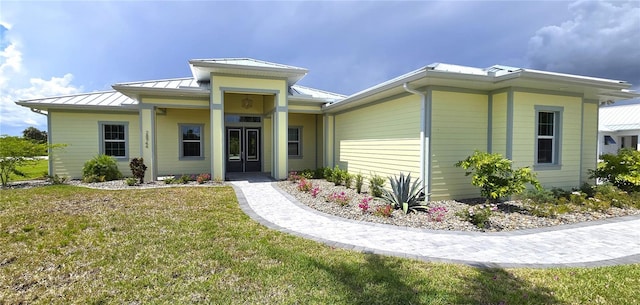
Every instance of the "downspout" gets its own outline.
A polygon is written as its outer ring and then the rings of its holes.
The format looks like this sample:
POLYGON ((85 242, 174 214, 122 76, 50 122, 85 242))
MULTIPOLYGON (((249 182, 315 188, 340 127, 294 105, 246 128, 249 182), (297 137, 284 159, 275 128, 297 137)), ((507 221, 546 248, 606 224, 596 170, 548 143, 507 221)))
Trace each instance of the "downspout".
POLYGON ((431 193, 430 182, 430 166, 429 162, 430 150, 430 129, 427 125, 427 111, 429 107, 426 94, 416 90, 409 88, 408 83, 404 83, 403 86, 404 90, 413 94, 419 95, 421 98, 420 109, 421 107, 420 116, 420 168, 421 188, 422 186, 425 194, 425 200, 429 202, 431 193))

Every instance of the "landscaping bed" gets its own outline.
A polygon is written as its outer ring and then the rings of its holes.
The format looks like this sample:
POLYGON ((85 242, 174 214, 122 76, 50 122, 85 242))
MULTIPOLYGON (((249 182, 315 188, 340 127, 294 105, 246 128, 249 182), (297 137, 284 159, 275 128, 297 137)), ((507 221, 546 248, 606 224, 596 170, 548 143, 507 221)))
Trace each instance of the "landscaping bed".
POLYGON ((539 228, 592 221, 615 217, 631 215, 640 215, 640 209, 632 207, 610 207, 604 210, 598 210, 587 207, 575 207, 575 211, 542 217, 533 214, 542 214, 539 206, 529 203, 525 200, 516 200, 503 202, 495 205, 484 205, 485 199, 478 199, 462 201, 451 200, 427 202, 427 210, 406 214, 401 210, 393 210, 388 218, 375 211, 380 207, 387 205, 381 198, 372 198, 365 187, 360 195, 355 189, 335 184, 322 179, 305 179, 312 184, 312 189, 317 187, 317 193, 314 197, 311 191, 299 191, 299 181, 282 181, 275 183, 279 188, 295 197, 299 202, 319 211, 347 219, 377 223, 426 229, 440 230, 497 232, 539 228), (476 225, 462 217, 469 209, 476 211, 487 209, 495 209, 490 213, 489 221, 484 223, 484 228, 476 225), (344 192, 343 198, 348 199, 348 203, 344 206, 328 199, 334 194, 340 196, 344 192), (369 207, 365 212, 361 206, 364 199, 369 207))

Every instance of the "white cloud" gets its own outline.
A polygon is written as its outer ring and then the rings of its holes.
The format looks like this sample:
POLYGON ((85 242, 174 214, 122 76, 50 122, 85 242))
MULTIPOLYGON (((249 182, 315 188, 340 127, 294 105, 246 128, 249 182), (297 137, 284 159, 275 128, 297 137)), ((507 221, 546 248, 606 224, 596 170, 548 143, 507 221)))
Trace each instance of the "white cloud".
POLYGON ((640 2, 634 1, 625 2, 621 1, 610 2, 598 1, 576 1, 567 7, 574 18, 559 25, 547 26, 539 29, 529 42, 528 60, 531 67, 539 69, 575 74, 624 80, 630 82, 635 86, 640 86, 640 48, 638 44, 640 40, 640 2))
MULTIPOLYGON (((67 74, 62 77, 52 77, 49 79, 35 78, 31 78, 28 84, 20 83, 24 70, 22 59, 22 53, 18 45, 14 42, 4 40, 6 47, 0 51, 0 134, 20 135, 21 131, 30 126, 34 126, 40 129, 46 129, 46 117, 40 114, 34 113, 27 108, 16 105, 14 101, 25 99, 33 99, 48 96, 64 95, 77 93, 81 90, 71 84, 73 78, 72 74, 67 74)), ((4 33, 10 27, 4 26, 4 33)))

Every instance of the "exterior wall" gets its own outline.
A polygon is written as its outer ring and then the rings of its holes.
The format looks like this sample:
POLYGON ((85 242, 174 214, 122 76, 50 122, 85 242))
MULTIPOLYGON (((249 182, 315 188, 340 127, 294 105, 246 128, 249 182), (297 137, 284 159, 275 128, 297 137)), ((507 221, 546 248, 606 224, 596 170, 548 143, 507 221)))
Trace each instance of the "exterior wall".
POLYGON ((186 99, 168 98, 146 97, 141 101, 145 104, 152 104, 159 107, 174 108, 178 108, 182 107, 187 108, 208 108, 209 104, 208 103, 208 99, 204 98, 203 99, 185 98, 186 99))
POLYGON ((418 177, 420 168, 420 97, 416 95, 406 95, 387 100, 380 101, 366 106, 335 115, 335 138, 334 143, 336 164, 354 174, 360 173, 364 175, 375 174, 385 177, 399 174, 400 172, 411 173, 413 177, 418 177))
MULTIPOLYGON (((285 179, 287 175, 287 124, 287 103, 288 87, 285 79, 273 79, 241 77, 211 74, 212 91, 210 101, 210 120, 212 124, 209 129, 212 143, 224 143, 224 113, 230 113, 235 109, 226 107, 234 107, 235 103, 225 103, 223 92, 246 92, 258 94, 273 94, 273 98, 263 98, 262 113, 270 116, 271 131, 269 144, 271 142, 270 162, 264 161, 266 166, 270 167, 271 175, 277 179, 285 179), (270 110, 273 104, 273 111, 270 110)), ((213 147, 211 169, 212 177, 224 177, 225 160, 224 145, 220 147, 213 147)), ((240 99, 244 98, 241 93, 240 99)), ((264 151, 265 157, 268 152, 264 151)))
POLYGON ((595 179, 589 179, 589 170, 596 169, 598 157, 596 148, 598 144, 598 119, 599 106, 597 101, 592 102, 583 102, 582 131, 582 149, 581 172, 581 183, 595 184, 595 179))
MULTIPOLYGON (((514 96, 513 145, 513 153, 512 157, 514 168, 529 166, 535 169, 539 180, 543 187, 557 187, 567 189, 579 186, 582 169, 581 158, 583 152, 582 143, 582 97, 553 95, 538 93, 521 92, 515 91, 514 96), (534 166, 536 133, 535 120, 535 106, 546 106, 563 107, 561 133, 561 167, 557 169, 534 166)), ((596 118, 595 113, 591 118, 596 118)))
POLYGON ((156 147, 158 175, 173 175, 210 173, 211 149, 211 145, 209 133, 209 111, 200 109, 175 109, 167 109, 166 115, 156 115, 156 147), (201 160, 180 160, 179 151, 180 147, 179 138, 179 124, 199 124, 204 126, 202 138, 203 138, 204 158, 201 160))
POLYGON ((305 114, 289 113, 288 117, 289 127, 302 127, 302 157, 289 157, 288 163, 289 171, 297 171, 305 169, 314 169, 318 167, 317 163, 316 154, 317 149, 316 145, 317 141, 316 126, 316 115, 310 114, 305 114))
MULTIPOLYGON (((54 150, 50 161, 52 165, 51 175, 57 175, 74 179, 82 178, 82 168, 84 163, 100 153, 100 135, 99 122, 126 122, 128 126, 128 154, 129 158, 139 157, 140 151, 139 122, 138 113, 105 113, 69 112, 49 110, 51 144, 66 144, 64 148, 54 150)), ((118 161, 118 167, 124 176, 131 176, 128 160, 118 161)))
POLYGON ((472 154, 474 150, 487 151, 488 108, 488 96, 484 94, 477 94, 454 92, 432 91, 432 129, 431 152, 431 200, 438 200, 456 198, 470 198, 479 197, 479 189, 471 184, 471 177, 465 176, 464 169, 455 167, 454 164, 472 154))
POLYGON ((236 94, 224 93, 224 110, 225 114, 239 114, 256 115, 260 116, 264 114, 264 96, 260 95, 254 95, 236 94), (242 102, 243 98, 244 99, 248 97, 253 101, 251 107, 243 107, 242 102))
POLYGON ((501 93, 493 94, 492 101, 491 123, 492 127, 491 133, 492 133, 491 153, 498 153, 506 157, 507 133, 507 95, 506 91, 501 93))

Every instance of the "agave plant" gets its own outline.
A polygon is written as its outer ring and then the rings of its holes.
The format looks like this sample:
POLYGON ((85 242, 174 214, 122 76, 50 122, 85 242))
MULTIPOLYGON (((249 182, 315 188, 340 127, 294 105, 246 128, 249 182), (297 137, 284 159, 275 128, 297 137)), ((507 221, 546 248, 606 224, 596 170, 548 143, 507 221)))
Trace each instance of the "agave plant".
POLYGON ((410 174, 406 176, 401 172, 399 177, 389 177, 389 181, 391 186, 391 191, 383 188, 383 195, 382 199, 389 203, 394 209, 402 209, 405 214, 409 213, 411 211, 424 210, 428 207, 421 202, 424 188, 420 184, 420 180, 416 179, 412 184, 410 174))

